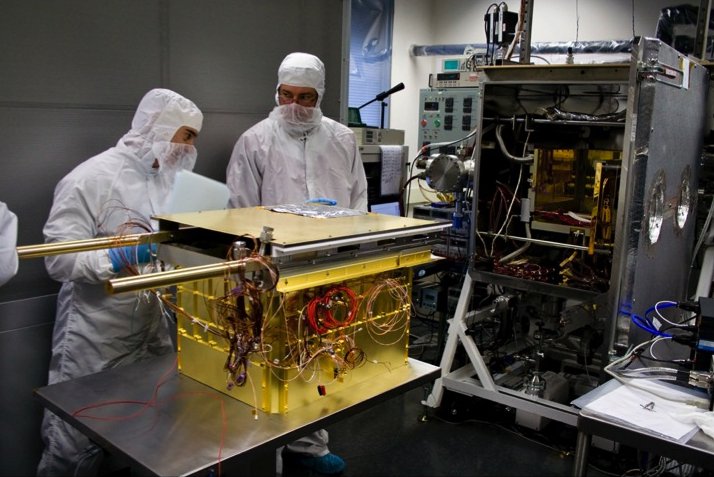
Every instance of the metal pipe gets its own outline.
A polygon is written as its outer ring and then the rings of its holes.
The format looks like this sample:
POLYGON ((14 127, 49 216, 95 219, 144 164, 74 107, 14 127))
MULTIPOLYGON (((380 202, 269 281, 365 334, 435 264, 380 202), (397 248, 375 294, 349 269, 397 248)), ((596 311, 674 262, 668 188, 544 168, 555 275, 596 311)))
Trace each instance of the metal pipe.
MULTIPOLYGON (((572 48, 573 52, 577 54, 596 53, 606 54, 615 53, 622 53, 631 54, 634 40, 630 39, 586 41, 534 42, 530 43, 530 55, 566 54, 568 48, 572 48)), ((464 56, 468 50, 477 51, 485 51, 489 45, 482 43, 475 43, 467 44, 446 44, 410 45, 409 52, 411 56, 464 56)))
POLYGON ((173 233, 164 231, 160 232, 107 237, 102 237, 90 239, 22 246, 17 247, 17 254, 20 259, 38 258, 46 256, 87 251, 136 245, 144 243, 156 243, 165 241, 171 238, 173 233))
MULTIPOLYGON (((480 232, 476 232, 491 237, 498 237, 512 240, 525 242, 552 247, 570 249, 578 251, 587 251, 589 250, 588 246, 583 246, 572 244, 561 243, 552 241, 543 240, 503 234, 496 234, 492 232, 480 232)), ((613 252, 603 249, 596 249, 596 253, 605 253, 609 254, 613 252)))
POLYGON ((223 276, 227 273, 233 273, 241 271, 246 271, 248 263, 247 259, 224 262, 167 271, 113 279, 109 280, 106 284, 107 291, 112 294, 141 290, 172 285, 184 282, 196 281, 202 279, 219 277, 223 276))
POLYGON ((699 52, 699 59, 703 60, 707 60, 707 45, 709 34, 709 27, 712 3, 712 0, 700 0, 697 12, 697 18, 695 40, 695 54, 697 53, 697 49, 702 48, 699 52))
POLYGON ((531 46, 532 29, 533 5, 534 0, 521 0, 522 21, 523 23, 519 45, 520 50, 519 57, 519 64, 530 64, 532 44, 531 46))

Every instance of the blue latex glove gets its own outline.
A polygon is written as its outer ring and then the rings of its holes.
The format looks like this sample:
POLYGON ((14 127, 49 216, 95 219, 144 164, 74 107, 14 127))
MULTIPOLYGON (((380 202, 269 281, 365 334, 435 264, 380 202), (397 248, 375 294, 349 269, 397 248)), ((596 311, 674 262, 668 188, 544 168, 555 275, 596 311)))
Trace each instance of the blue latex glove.
POLYGON ((150 244, 140 244, 136 246, 127 246, 108 249, 109 256, 112 263, 113 270, 116 274, 123 268, 130 265, 135 265, 143 263, 148 263, 151 259, 152 254, 156 252, 157 248, 157 244, 154 243, 150 244))
POLYGON ((337 203, 337 201, 332 199, 326 198, 317 198, 313 199, 310 199, 305 202, 309 203, 313 203, 315 204, 322 205, 335 206, 337 203))

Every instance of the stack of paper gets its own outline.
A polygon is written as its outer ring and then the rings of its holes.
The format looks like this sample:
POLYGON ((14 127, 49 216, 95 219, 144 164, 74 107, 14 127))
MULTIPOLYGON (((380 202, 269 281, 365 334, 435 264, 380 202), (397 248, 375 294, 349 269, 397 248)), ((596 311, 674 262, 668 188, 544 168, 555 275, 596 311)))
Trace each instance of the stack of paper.
POLYGON ((627 385, 623 385, 603 395, 586 405, 583 410, 600 415, 671 438, 679 442, 685 442, 698 431, 698 426, 689 419, 682 419, 681 416, 707 411, 694 405, 701 400, 684 389, 678 390, 649 380, 646 385, 655 391, 650 392, 627 385), (660 396, 666 396, 671 398, 669 399, 660 396))

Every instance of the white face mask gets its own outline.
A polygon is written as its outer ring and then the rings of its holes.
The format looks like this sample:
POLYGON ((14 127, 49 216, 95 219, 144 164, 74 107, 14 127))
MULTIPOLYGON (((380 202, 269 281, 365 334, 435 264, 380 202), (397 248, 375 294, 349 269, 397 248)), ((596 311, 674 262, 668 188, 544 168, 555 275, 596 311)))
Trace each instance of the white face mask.
POLYGON ((158 173, 174 176, 176 172, 182 169, 191 171, 194 168, 197 157, 197 150, 193 145, 163 141, 157 141, 152 146, 152 151, 158 161, 159 167, 158 173))
POLYGON ((279 122, 282 126, 289 134, 294 136, 301 135, 319 125, 322 119, 322 113, 319 107, 306 107, 296 103, 291 103, 277 106, 271 111, 270 117, 279 122))

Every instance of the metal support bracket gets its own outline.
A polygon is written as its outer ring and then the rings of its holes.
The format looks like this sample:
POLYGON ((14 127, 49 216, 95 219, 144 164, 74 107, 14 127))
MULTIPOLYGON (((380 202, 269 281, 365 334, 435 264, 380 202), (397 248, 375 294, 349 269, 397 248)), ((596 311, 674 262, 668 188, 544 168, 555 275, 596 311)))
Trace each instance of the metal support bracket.
POLYGON ((681 68, 663 64, 659 62, 648 63, 638 62, 637 75, 638 81, 643 81, 658 82, 670 86, 678 88, 686 88, 685 81, 685 71, 681 68), (668 81, 662 78, 662 77, 674 80, 676 81, 668 81))
POLYGON ((469 272, 467 273, 461 291, 454 316, 449 322, 448 336, 440 364, 441 374, 435 381, 432 391, 422 404, 434 408, 440 407, 445 388, 464 394, 478 397, 529 412, 533 412, 545 417, 574 426, 577 420, 577 412, 574 408, 521 392, 504 388, 496 384, 473 338, 467 334, 469 324, 476 320, 501 312, 509 304, 510 298, 506 296, 490 305, 470 312, 468 310, 474 282, 469 272), (463 346, 469 358, 469 363, 462 367, 452 371, 455 357, 459 345, 463 346))

